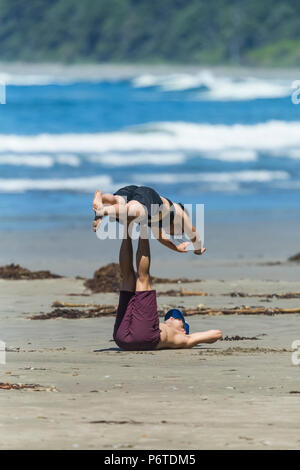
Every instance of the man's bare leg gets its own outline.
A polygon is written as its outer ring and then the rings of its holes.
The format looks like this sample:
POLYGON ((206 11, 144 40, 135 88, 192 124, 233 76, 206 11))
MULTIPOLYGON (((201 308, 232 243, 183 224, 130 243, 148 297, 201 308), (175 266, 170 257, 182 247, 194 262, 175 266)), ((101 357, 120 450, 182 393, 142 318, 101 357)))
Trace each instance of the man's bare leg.
POLYGON ((141 291, 152 290, 150 278, 150 260, 151 262, 150 253, 150 249, 149 240, 147 237, 147 227, 141 225, 140 239, 139 237, 138 247, 136 255, 137 274, 138 276, 136 282, 136 291, 141 291))
POLYGON ((128 291, 135 292, 136 286, 136 275, 134 270, 133 261, 133 251, 132 240, 130 236, 129 229, 127 228, 126 238, 123 239, 120 249, 119 258, 119 262, 121 274, 121 283, 120 290, 124 290, 128 291))

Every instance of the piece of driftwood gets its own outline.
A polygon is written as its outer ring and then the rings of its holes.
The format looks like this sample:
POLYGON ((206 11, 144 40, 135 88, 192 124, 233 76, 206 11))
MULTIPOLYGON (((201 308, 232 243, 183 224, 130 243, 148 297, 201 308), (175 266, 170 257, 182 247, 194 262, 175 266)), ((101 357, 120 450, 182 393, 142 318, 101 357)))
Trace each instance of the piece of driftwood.
POLYGON ((117 306, 113 305, 99 305, 93 308, 89 308, 86 310, 82 310, 71 308, 56 308, 50 312, 37 314, 28 317, 29 319, 34 320, 43 320, 59 318, 71 319, 88 318, 94 318, 115 315, 117 306))
POLYGON ((172 296, 176 297, 189 296, 205 296, 209 295, 205 292, 199 291, 190 291, 182 289, 180 290, 172 290, 157 292, 157 295, 160 296, 172 296))
POLYGON ((202 280, 200 279, 196 279, 178 278, 160 278, 155 276, 151 276, 152 283, 157 284, 166 284, 179 283, 177 284, 185 283, 198 282, 202 282, 202 280))
POLYGON ((220 309, 212 309, 208 308, 208 309, 201 308, 200 311, 196 309, 187 309, 184 314, 188 316, 189 315, 201 314, 206 315, 239 315, 243 314, 248 315, 260 315, 258 314, 266 315, 285 314, 289 314, 300 313, 300 307, 296 308, 281 308, 273 307, 275 308, 257 307, 253 307, 243 306, 239 307, 220 309))
POLYGON ((42 386, 39 384, 21 384, 6 382, 7 383, 0 382, 0 389, 3 390, 22 390, 26 389, 36 391, 49 391, 56 392, 58 391, 55 386, 47 387, 42 386))
MULTIPOLYGON (((71 319, 90 318, 96 318, 105 316, 116 315, 117 305, 78 304, 73 304, 55 301, 56 308, 50 312, 32 315, 27 318, 33 320, 43 320, 59 318, 71 319)), ((267 315, 300 313, 300 307, 296 308, 290 308, 286 309, 282 308, 250 307, 246 306, 229 308, 213 309, 204 306, 192 307, 187 307, 181 306, 180 309, 186 316, 201 315, 239 315, 243 314, 250 315, 267 315)), ((158 316, 164 316, 167 310, 167 309, 158 308, 158 316)))
POLYGON ((276 266, 281 265, 284 263, 280 261, 265 261, 267 262, 262 262, 256 263, 260 266, 276 266))
POLYGON ((298 292, 278 293, 267 294, 261 293, 253 293, 235 292, 232 292, 228 293, 222 294, 223 296, 240 297, 253 297, 266 298, 270 298, 287 299, 300 298, 300 293, 298 292))
MULTIPOLYGON (((111 263, 107 265, 102 267, 95 271, 94 275, 92 279, 87 279, 84 284, 90 290, 95 293, 112 292, 119 292, 120 288, 121 276, 119 264, 115 263, 111 263)), ((167 283, 175 283, 196 282, 200 282, 200 280, 189 280, 185 278, 173 279, 166 278, 162 278, 151 276, 152 284, 167 283)))
POLYGON ((63 302, 59 301, 55 301, 52 303, 52 307, 58 308, 63 307, 78 307, 87 308, 85 307, 97 308, 101 309, 103 306, 104 305, 97 304, 93 304, 75 303, 63 302))
POLYGON ((25 279, 25 280, 48 279, 61 278, 62 276, 54 274, 49 271, 31 271, 27 269, 20 266, 20 265, 11 264, 4 266, 0 267, 0 278, 4 279, 15 280, 21 280, 25 279))

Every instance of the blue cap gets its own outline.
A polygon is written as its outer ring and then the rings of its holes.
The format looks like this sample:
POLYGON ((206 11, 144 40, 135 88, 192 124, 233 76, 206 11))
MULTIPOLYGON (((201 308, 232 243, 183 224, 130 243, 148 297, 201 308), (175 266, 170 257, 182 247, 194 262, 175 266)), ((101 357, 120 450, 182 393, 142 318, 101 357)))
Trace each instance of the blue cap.
POLYGON ((164 319, 165 321, 172 317, 183 321, 186 334, 189 334, 189 325, 185 320, 183 313, 180 310, 176 309, 170 309, 166 314, 164 319))

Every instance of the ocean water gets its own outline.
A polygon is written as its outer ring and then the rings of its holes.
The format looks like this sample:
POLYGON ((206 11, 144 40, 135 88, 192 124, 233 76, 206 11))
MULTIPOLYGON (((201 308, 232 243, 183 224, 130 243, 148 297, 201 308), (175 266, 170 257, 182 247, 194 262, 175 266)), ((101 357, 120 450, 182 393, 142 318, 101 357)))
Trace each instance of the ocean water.
POLYGON ((127 184, 147 185, 175 201, 205 204, 206 216, 233 214, 240 220, 263 217, 267 213, 273 216, 298 213, 300 200, 300 106, 291 102, 291 81, 267 78, 216 76, 210 71, 198 73, 179 73, 138 75, 129 79, 90 79, 49 75, 1 74, 0 79, 6 82, 6 104, 0 105, 0 230, 33 229, 82 225, 91 215, 92 195, 97 188, 109 193, 127 184))

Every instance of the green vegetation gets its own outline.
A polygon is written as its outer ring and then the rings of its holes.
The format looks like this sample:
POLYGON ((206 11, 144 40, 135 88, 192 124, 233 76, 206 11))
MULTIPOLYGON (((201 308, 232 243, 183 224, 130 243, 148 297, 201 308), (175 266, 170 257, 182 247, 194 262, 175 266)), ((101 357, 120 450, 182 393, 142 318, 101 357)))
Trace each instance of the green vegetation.
POLYGON ((50 61, 73 62, 173 62, 207 64, 231 64, 277 66, 300 66, 300 3, 293 0, 137 0, 0 0, 0 61, 24 61, 35 62, 50 61))

